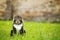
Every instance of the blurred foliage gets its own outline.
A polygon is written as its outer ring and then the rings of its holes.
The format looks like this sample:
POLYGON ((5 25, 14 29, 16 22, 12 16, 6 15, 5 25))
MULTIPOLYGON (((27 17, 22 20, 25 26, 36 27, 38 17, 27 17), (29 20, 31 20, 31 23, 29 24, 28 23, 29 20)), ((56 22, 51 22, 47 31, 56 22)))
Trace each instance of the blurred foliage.
POLYGON ((12 21, 0 21, 0 40, 60 40, 60 24, 58 23, 59 24, 55 23, 45 23, 33 22, 24 22, 24 29, 26 30, 26 34, 22 35, 15 35, 11 37, 10 36, 10 32, 12 28, 12 21))

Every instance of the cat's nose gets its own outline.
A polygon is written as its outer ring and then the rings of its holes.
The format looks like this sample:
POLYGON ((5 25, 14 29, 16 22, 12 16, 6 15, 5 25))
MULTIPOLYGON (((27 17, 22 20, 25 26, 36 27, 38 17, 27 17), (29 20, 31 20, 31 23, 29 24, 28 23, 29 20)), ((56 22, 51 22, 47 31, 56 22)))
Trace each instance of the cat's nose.
POLYGON ((20 20, 16 20, 16 23, 20 22, 18 21, 20 20))

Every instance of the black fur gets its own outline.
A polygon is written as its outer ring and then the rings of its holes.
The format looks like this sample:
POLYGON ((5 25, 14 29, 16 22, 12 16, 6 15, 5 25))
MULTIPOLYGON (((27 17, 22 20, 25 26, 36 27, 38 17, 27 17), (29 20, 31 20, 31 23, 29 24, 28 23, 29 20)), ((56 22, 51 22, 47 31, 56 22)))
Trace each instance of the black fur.
MULTIPOLYGON (((13 25, 15 24, 19 25, 22 24, 23 24, 22 17, 18 16, 16 16, 13 21, 13 25), (18 18, 20 22, 19 24, 15 23, 18 18)), ((12 36, 17 33, 17 31, 15 27, 13 26, 13 30, 12 28, 10 35, 12 36)), ((19 31, 19 34, 23 35, 21 34, 25 33, 26 33, 26 32, 23 27, 23 25, 19 31)))
POLYGON ((23 30, 23 26, 20 31, 20 34, 26 33, 24 29, 23 30))

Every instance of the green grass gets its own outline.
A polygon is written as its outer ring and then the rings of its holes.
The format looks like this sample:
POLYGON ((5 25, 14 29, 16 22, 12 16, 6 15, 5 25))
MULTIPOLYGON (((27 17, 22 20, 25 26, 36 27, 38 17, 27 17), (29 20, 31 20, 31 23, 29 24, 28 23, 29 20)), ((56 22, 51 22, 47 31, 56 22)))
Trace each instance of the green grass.
POLYGON ((24 22, 24 29, 26 30, 26 34, 22 35, 24 36, 20 35, 15 35, 12 37, 10 37, 10 32, 12 28, 12 21, 0 21, 0 40, 60 40, 60 24, 54 23, 45 23, 33 22, 24 22))

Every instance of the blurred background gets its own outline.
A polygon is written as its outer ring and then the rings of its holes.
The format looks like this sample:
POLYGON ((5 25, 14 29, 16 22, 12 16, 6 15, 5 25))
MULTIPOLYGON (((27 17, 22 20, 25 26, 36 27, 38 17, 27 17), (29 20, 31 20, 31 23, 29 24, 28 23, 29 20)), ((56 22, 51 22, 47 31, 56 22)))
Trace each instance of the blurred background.
POLYGON ((13 19, 11 18, 17 15, 18 15, 22 16, 24 20, 28 21, 32 21, 43 22, 60 22, 60 0, 3 0, 5 1, 1 0, 0 1, 0 20, 8 20, 13 19))

